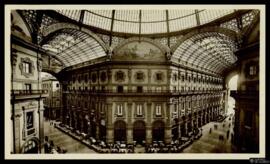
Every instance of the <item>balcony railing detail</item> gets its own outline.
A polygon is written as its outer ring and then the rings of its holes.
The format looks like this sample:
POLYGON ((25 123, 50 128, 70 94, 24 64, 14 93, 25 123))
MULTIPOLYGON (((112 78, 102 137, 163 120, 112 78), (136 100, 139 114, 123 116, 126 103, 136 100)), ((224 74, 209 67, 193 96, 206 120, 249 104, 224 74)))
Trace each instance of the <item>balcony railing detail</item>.
POLYGON ((63 93, 67 94, 71 93, 70 94, 106 94, 108 95, 113 94, 126 95, 124 94, 141 95, 187 95, 198 94, 215 93, 221 93, 224 91, 220 90, 216 90, 198 91, 185 91, 167 90, 163 90, 159 91, 153 90, 145 90, 141 92, 137 92, 137 90, 124 90, 123 92, 119 92, 116 90, 97 90, 93 91, 89 90, 71 90, 67 91, 63 91, 63 93))
POLYGON ((47 94, 48 92, 48 90, 11 90, 11 94, 15 93, 13 94, 16 95, 32 95, 43 94, 47 94))

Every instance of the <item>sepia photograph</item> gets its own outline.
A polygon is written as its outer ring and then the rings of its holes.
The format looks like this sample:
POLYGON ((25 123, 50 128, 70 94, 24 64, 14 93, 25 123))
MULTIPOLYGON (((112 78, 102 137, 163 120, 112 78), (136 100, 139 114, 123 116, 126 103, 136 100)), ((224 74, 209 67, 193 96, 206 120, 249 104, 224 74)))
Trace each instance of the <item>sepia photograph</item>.
POLYGON ((93 5, 5 5, 5 67, 6 71, 5 86, 5 159, 12 159, 210 159, 245 159, 265 157, 265 42, 265 9, 263 5, 159 5, 153 6, 141 5, 115 5, 109 6, 93 5))

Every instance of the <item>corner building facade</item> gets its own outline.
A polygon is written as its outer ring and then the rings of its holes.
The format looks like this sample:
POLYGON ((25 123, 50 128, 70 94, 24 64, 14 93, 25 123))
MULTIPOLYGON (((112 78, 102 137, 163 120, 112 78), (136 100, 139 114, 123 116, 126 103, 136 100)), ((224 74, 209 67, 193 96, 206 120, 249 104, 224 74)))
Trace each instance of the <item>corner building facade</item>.
POLYGON ((113 52, 105 57, 97 58, 86 64, 82 64, 66 68, 60 75, 63 87, 63 108, 61 114, 62 122, 68 127, 79 133, 110 143, 118 141, 123 141, 128 144, 139 143, 143 143, 150 144, 154 141, 162 141, 167 144, 182 137, 189 137, 202 126, 211 121, 218 119, 219 116, 225 115, 225 103, 226 91, 223 91, 224 80, 221 76, 190 67, 179 64, 178 60, 173 58, 163 45, 143 38, 132 38, 115 48, 113 52))

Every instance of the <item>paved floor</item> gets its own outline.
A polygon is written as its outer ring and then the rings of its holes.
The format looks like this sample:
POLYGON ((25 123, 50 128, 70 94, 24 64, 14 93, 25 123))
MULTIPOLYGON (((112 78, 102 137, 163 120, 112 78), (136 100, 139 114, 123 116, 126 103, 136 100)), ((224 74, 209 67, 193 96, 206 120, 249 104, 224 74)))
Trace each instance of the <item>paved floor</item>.
POLYGON ((229 117, 222 122, 211 122, 203 127, 203 133, 202 137, 198 140, 194 141, 190 146, 183 150, 184 153, 232 153, 231 135, 233 132, 232 120, 229 120, 229 117), (225 138, 222 140, 218 139, 221 135, 225 138), (229 138, 227 138, 227 133, 228 129, 230 131, 229 134, 229 138), (217 125, 217 129, 214 128, 214 125, 217 125), (210 129, 211 127, 211 133, 209 133, 210 129), (231 124, 230 128, 229 124, 231 124), (224 127, 222 126, 225 125, 224 127))
MULTIPOLYGON (((202 136, 199 140, 195 140, 191 145, 183 150, 183 153, 232 153, 231 142, 231 135, 233 131, 232 120, 229 120, 229 117, 222 122, 211 122, 206 125, 202 127, 203 131, 203 135, 202 136), (228 129, 230 131, 229 136, 229 138, 227 138, 227 133, 228 129), (223 140, 219 139, 220 136, 223 136, 225 138, 223 140), (214 128, 214 125, 217 125, 217 129, 214 128), (210 129, 211 127, 211 133, 209 133, 210 129), (231 124, 230 128, 229 124, 231 124)), ((67 153, 97 153, 88 147, 76 140, 66 134, 55 128, 46 121, 45 123, 44 121, 44 135, 49 137, 49 140, 53 140, 55 145, 55 146, 59 146, 67 150, 67 153)), ((144 148, 142 146, 140 150, 136 153, 140 153, 144 152, 144 148)))
POLYGON ((64 133, 59 130, 52 125, 50 125, 48 121, 45 121, 44 124, 44 136, 48 136, 50 141, 51 140, 53 141, 55 146, 59 146, 67 150, 67 153, 97 153, 88 147, 64 133))

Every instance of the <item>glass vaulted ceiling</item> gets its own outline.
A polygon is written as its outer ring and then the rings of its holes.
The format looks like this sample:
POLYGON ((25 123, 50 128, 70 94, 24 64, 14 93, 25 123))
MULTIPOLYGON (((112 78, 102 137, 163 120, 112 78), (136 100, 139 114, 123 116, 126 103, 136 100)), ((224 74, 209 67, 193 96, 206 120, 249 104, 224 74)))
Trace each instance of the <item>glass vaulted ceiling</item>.
POLYGON ((176 58, 180 60, 178 61, 184 65, 200 68, 201 69, 217 73, 221 73, 227 69, 233 66, 237 59, 234 53, 237 49, 235 41, 223 34, 215 32, 207 32, 201 33, 196 35, 184 41, 176 50, 173 55, 176 58))
POLYGON ((64 62, 65 66, 70 66, 74 65, 94 59, 100 57, 105 56, 106 54, 104 50, 100 44, 93 38, 87 34, 73 29, 63 29, 51 37, 50 40, 43 44, 42 48, 48 50, 52 51, 57 54, 58 57, 64 62))
MULTIPOLYGON (((92 26, 97 27, 101 29, 110 31, 112 27, 113 32, 127 33, 138 34, 152 34, 173 32, 182 30, 204 24, 208 23, 214 20, 234 12, 234 10, 224 9, 220 9, 218 10, 155 10, 115 10, 115 13, 111 10, 85 10, 84 13, 82 23, 92 26)), ((58 10, 56 11, 74 20, 79 21, 81 16, 82 11, 76 10, 58 10)))

